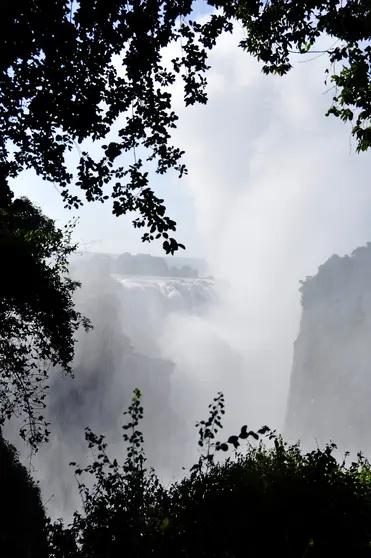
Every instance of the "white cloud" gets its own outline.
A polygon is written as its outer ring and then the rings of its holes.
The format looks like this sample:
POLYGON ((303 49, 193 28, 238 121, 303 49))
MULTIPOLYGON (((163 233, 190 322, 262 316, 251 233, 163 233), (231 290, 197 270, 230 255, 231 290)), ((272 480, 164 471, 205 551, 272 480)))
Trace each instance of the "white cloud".
POLYGON ((316 272, 318 266, 334 253, 348 253, 371 238, 371 193, 369 173, 370 154, 358 155, 349 146, 350 127, 332 118, 324 118, 331 99, 331 93, 325 94, 324 73, 326 62, 324 57, 304 63, 298 58, 291 73, 284 78, 263 75, 257 62, 236 47, 239 37, 237 32, 233 37, 225 34, 212 54, 208 105, 183 109, 180 87, 174 104, 182 119, 175 139, 185 151, 190 174, 186 181, 194 200, 197 226, 214 273, 230 282, 230 289, 210 318, 198 323, 197 329, 184 318, 174 319, 164 335, 166 351, 197 381, 200 377, 219 378, 219 387, 229 393, 233 417, 238 423, 247 419, 256 426, 263 422, 282 427, 292 356, 292 344, 297 334, 300 315, 298 281, 316 272), (228 360, 221 358, 221 341, 226 341, 243 358, 242 373, 232 386, 228 360))

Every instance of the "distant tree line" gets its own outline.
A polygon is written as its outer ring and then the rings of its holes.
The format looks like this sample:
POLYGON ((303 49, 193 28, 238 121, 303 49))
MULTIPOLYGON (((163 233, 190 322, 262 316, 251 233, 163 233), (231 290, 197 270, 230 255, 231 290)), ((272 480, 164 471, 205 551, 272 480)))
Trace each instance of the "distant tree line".
POLYGON ((117 272, 126 275, 148 276, 169 277, 196 278, 198 277, 198 271, 187 265, 185 265, 180 268, 174 267, 169 267, 163 258, 151 256, 147 254, 141 254, 133 255, 129 253, 125 253, 118 257, 116 266, 117 272))

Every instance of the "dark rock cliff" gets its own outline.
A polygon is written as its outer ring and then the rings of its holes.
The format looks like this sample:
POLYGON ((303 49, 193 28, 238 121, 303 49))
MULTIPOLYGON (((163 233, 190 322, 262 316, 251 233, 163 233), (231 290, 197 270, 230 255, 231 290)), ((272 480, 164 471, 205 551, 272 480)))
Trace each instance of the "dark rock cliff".
POLYGON ((294 356, 285 426, 285 436, 293 440, 301 439, 304 446, 313 446, 316 441, 321 444, 332 439, 341 450, 370 452, 371 446, 370 424, 371 420, 371 242, 364 247, 358 248, 350 256, 340 257, 335 255, 319 268, 318 273, 302 282, 300 290, 302 294, 302 316, 299 334, 294 347, 294 356))

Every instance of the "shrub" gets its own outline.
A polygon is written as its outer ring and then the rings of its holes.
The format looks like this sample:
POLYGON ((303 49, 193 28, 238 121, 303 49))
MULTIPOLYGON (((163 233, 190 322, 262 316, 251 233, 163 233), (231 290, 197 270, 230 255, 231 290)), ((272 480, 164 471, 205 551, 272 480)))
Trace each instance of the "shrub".
POLYGON ((47 541, 46 520, 39 489, 32 480, 27 470, 19 461, 16 449, 4 439, 0 430, 0 554, 1 558, 47 558, 47 541))
POLYGON ((82 558, 156 557, 271 557, 369 556, 371 552, 371 467, 361 455, 354 463, 339 463, 334 456, 334 443, 303 455, 299 445, 288 445, 275 432, 264 426, 257 434, 244 426, 238 436, 230 436, 227 442, 216 441, 224 409, 224 400, 221 394, 212 402, 208 419, 198 424, 201 450, 200 459, 183 480, 167 488, 161 485, 154 472, 146 469, 142 434, 138 428, 143 412, 140 401, 140 393, 137 389, 128 412, 130 420, 124 427, 124 440, 127 444, 127 458, 122 466, 109 458, 104 438, 87 430, 86 437, 91 448, 97 451, 95 460, 85 469, 76 469, 76 475, 93 474, 94 486, 90 489, 83 483, 79 484, 84 503, 84 514, 75 514, 73 523, 67 530, 59 523, 51 530, 51 541, 58 534, 58 546, 54 542, 52 557, 78 556, 82 558), (74 554, 63 553, 70 544, 72 539, 74 554), (221 460, 222 452, 230 452, 231 447, 234 452, 221 460))

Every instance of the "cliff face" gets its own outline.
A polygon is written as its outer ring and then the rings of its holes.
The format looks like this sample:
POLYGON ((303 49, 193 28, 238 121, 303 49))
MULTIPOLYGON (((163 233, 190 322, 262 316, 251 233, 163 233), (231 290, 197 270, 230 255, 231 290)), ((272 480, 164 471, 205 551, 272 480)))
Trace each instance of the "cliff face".
POLYGON ((294 345, 294 356, 285 426, 285 436, 291 440, 301 440, 305 447, 313 446, 316 440, 321 444, 332 439, 341 450, 370 452, 371 446, 371 242, 364 247, 356 249, 351 255, 343 257, 333 256, 319 268, 318 273, 302 282, 302 316, 299 335, 294 345))

